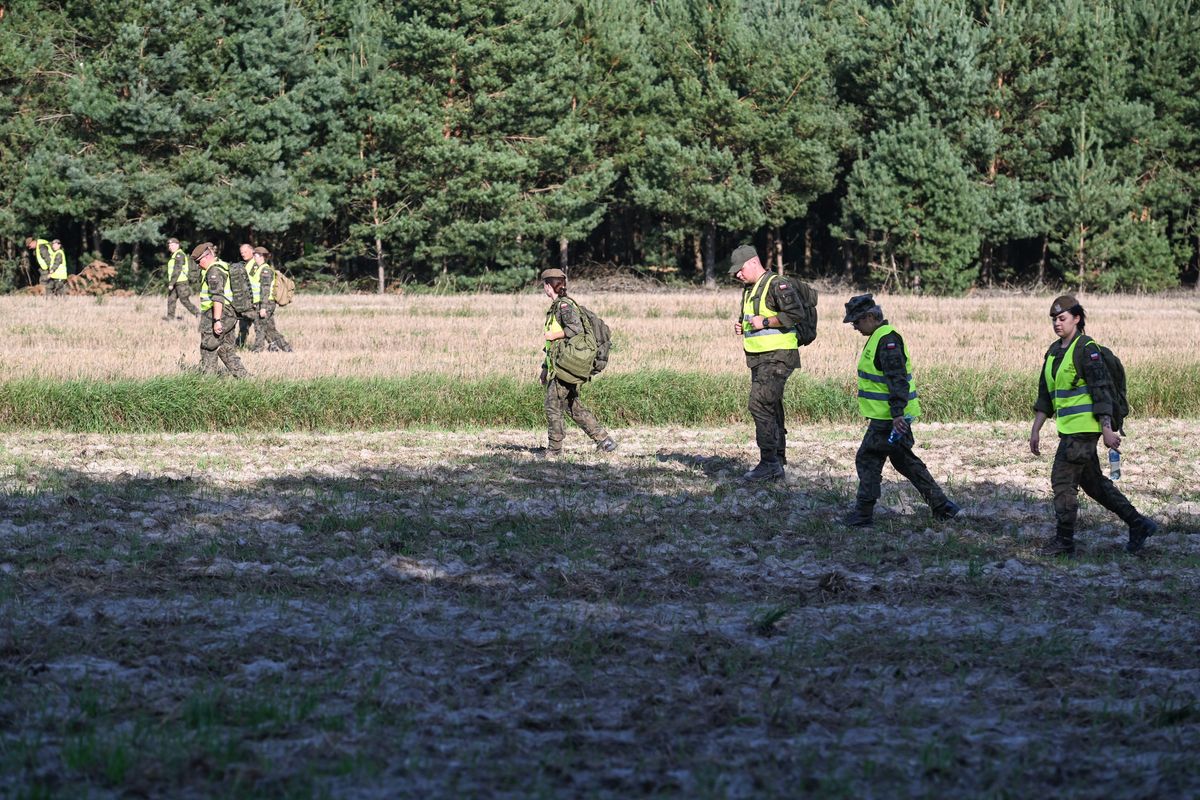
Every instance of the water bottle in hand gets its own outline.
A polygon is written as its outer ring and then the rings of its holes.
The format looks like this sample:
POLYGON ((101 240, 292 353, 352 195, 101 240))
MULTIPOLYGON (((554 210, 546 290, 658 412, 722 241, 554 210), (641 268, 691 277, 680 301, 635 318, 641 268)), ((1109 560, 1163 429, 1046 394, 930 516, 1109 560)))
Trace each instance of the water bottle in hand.
MULTIPOLYGON (((888 444, 893 445, 900 441, 902 437, 900 433, 893 428, 889 435, 887 440, 888 444)), ((913 419, 912 415, 907 414, 903 417, 906 423, 911 426, 913 419)))
POLYGON ((1118 480, 1121 475, 1121 457, 1118 450, 1110 448, 1108 452, 1109 472, 1109 476, 1111 480, 1118 480))

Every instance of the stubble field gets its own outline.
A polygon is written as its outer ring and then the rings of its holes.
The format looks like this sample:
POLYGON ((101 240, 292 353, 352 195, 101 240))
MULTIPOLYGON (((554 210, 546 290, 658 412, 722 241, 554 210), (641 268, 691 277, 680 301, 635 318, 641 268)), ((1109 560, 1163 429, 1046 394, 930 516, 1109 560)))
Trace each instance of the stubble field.
POLYGON ((1194 423, 1146 420, 1127 450, 1124 486, 1135 503, 1165 524, 1140 558, 1121 553, 1125 532, 1116 520, 1085 500, 1078 562, 1038 557, 1036 543, 1051 532, 1046 460, 1026 453, 1024 424, 923 425, 918 450, 965 512, 952 523, 933 523, 908 485, 886 483, 880 522, 873 531, 846 530, 836 520, 852 497, 857 426, 795 427, 786 484, 754 491, 737 482, 749 456, 750 428, 626 430, 616 456, 599 457, 574 431, 564 463, 537 461, 538 434, 526 431, 255 435, 95 435, 13 432, 0 436, 0 794, 13 797, 629 797, 1184 797, 1200 790, 1200 549, 1194 423))
MULTIPOLYGON (((730 395, 728 417, 744 420, 745 367, 729 326, 736 294, 581 294, 617 331, 618 358, 586 395, 602 419, 617 421, 618 453, 600 457, 572 427, 564 462, 538 461, 540 403, 530 390, 530 425, 291 433, 223 425, 222 432, 89 433, 9 423, 0 434, 0 796, 11 797, 1006 797, 1187 797, 1200 792, 1200 489, 1194 400, 1178 404, 1181 418, 1131 418, 1121 488, 1164 527, 1138 558, 1123 554, 1124 526, 1083 499, 1078 561, 1042 558, 1036 545, 1052 532, 1047 456, 1027 453, 1028 422, 922 422, 916 450, 965 513, 950 523, 933 523, 915 493, 888 467, 879 522, 869 531, 846 530, 837 520, 852 500, 860 425, 792 420, 787 483, 754 489, 738 480, 753 458, 749 425, 622 427, 622 395, 604 392, 646 368, 708 375, 730 395)), ((431 375, 456 380, 532 381, 545 300, 537 297, 302 297, 278 319, 298 353, 247 355, 252 382, 182 382, 205 402, 295 381, 299 400, 325 380, 431 375)), ((195 323, 162 323, 159 299, 0 299, 8 346, 0 357, 5 381, 150 381, 187 372, 196 359, 195 323)), ((918 378, 968 368, 1005 375, 1024 392, 1049 338, 1044 297, 959 299, 883 298, 885 309, 915 349, 918 378)), ((1133 375, 1153 369, 1178 384, 1160 397, 1192 398, 1197 357, 1183 345, 1196 339, 1199 305, 1189 297, 1087 299, 1092 333, 1118 350, 1133 375)), ((821 339, 804 352, 804 376, 837 384, 852 367, 862 340, 840 322, 840 295, 822 297, 821 339)), ((930 404, 939 405, 937 379, 926 379, 930 404)))

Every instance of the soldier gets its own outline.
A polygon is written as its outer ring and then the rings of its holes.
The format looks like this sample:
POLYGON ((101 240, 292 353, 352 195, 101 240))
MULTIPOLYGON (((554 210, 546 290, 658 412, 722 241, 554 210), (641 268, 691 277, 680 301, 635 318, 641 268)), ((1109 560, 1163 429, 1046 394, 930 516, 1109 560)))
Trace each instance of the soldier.
POLYGON ((562 455, 562 444, 565 437, 563 417, 564 411, 597 445, 598 450, 611 453, 617 446, 614 440, 597 420, 592 412, 583 406, 579 400, 579 385, 582 381, 565 373, 555 372, 553 356, 555 342, 568 339, 585 332, 578 305, 567 296, 566 274, 560 269, 546 269, 542 274, 544 294, 553 301, 547 312, 544 328, 544 359, 538 380, 546 387, 545 404, 548 429, 548 446, 544 453, 546 457, 555 458, 562 455))
POLYGON ((775 275, 765 270, 753 245, 742 245, 732 252, 729 275, 744 283, 740 316, 734 327, 735 334, 742 336, 746 362, 752 377, 748 407, 755 424, 756 441, 760 454, 760 462, 743 477, 751 481, 771 481, 783 478, 786 462, 786 432, 783 396, 788 378, 800 365, 797 325, 806 315, 806 300, 815 305, 815 291, 785 275, 775 275))
POLYGON ((253 262, 253 248, 249 243, 242 243, 239 249, 241 261, 236 261, 229 265, 229 273, 233 294, 231 300, 237 319, 236 347, 244 347, 251 327, 257 318, 257 314, 255 310, 249 270, 253 262))
POLYGON ((255 352, 260 352, 265 349, 287 352, 292 352, 292 347, 276 328, 274 320, 274 314, 277 307, 275 300, 275 279, 273 266, 266 261, 270 254, 266 248, 261 246, 253 248, 253 261, 248 270, 257 317, 255 342, 251 349, 255 352))
POLYGON ((61 249, 61 243, 56 238, 53 242, 43 239, 35 239, 29 236, 26 240, 26 247, 33 251, 39 270, 39 282, 43 289, 44 296, 65 295, 67 275, 66 255, 61 249))
POLYGON ((914 440, 909 421, 920 416, 921 408, 913 377, 911 360, 903 340, 883 316, 882 310, 870 294, 854 296, 845 305, 844 323, 849 323, 867 339, 857 365, 859 410, 869 422, 855 460, 859 482, 855 507, 843 520, 848 526, 865 527, 872 523, 874 506, 880 495, 880 484, 884 462, 890 459, 893 467, 913 484, 929 506, 935 519, 948 520, 959 513, 959 507, 947 498, 922 461, 913 451, 914 440))
POLYGON ((177 300, 190 312, 195 316, 199 315, 199 309, 190 301, 191 290, 189 282, 190 270, 193 262, 189 255, 181 250, 179 239, 171 237, 167 243, 170 256, 165 266, 167 277, 167 312, 163 320, 172 320, 177 318, 175 311, 177 300))
POLYGON ((228 265, 216 257, 214 244, 205 241, 194 248, 190 255, 203 271, 200 299, 199 331, 201 335, 200 369, 205 372, 218 373, 217 358, 224 363, 230 374, 235 377, 246 377, 247 373, 236 352, 234 340, 236 332, 236 315, 229 300, 233 293, 228 265))
POLYGON ((1072 295, 1055 298, 1050 309, 1053 330, 1059 338, 1047 350, 1040 376, 1029 448, 1034 455, 1040 455, 1040 429, 1052 414, 1060 437, 1051 472, 1057 535, 1042 547, 1041 554, 1070 556, 1075 554, 1074 534, 1078 510, 1078 488, 1125 522, 1129 529, 1126 552, 1135 553, 1142 549, 1146 539, 1158 531, 1158 523, 1138 512, 1123 494, 1101 471, 1096 452, 1097 441, 1102 438, 1107 447, 1117 450, 1121 443, 1120 431, 1113 431, 1114 394, 1112 380, 1099 347, 1085 332, 1086 312, 1072 295))

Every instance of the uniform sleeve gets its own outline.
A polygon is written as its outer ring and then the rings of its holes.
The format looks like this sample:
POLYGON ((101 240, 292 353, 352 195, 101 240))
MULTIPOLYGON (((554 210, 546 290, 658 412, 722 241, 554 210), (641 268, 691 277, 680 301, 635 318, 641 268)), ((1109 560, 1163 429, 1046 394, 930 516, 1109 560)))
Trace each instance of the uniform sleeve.
POLYGON ((788 276, 780 276, 771 282, 768 292, 768 304, 771 308, 776 310, 780 328, 786 330, 796 326, 803 316, 803 304, 799 292, 799 287, 796 281, 788 276))
POLYGON ((907 370, 907 355, 902 337, 895 331, 880 338, 876 350, 875 365, 883 374, 888 387, 888 395, 889 410, 893 418, 904 416, 904 410, 908 403, 911 390, 909 376, 907 370))
POLYGON ((1106 367, 1098 344, 1092 339, 1075 349, 1075 363, 1077 374, 1082 375, 1086 384, 1093 403, 1092 413, 1097 416, 1111 416, 1113 409, 1112 379, 1106 367))
POLYGON ((265 303, 269 302, 274 279, 274 269, 269 265, 264 265, 260 277, 260 292, 261 302, 265 303))
POLYGON ((228 306, 231 300, 225 295, 225 282, 223 274, 219 268, 213 266, 208 269, 205 279, 207 283, 210 297, 213 302, 221 302, 228 306))
POLYGON ((564 332, 565 338, 569 339, 584 332, 584 327, 578 311, 574 304, 564 299, 560 299, 557 304, 556 314, 558 321, 564 332))

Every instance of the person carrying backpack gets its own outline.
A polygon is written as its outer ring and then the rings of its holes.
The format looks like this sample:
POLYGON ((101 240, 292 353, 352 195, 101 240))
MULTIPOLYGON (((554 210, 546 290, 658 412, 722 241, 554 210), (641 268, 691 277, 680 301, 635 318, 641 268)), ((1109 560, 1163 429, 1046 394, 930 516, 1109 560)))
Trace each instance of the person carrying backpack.
POLYGON ((752 377, 748 407, 755 424, 756 442, 760 452, 759 464, 743 476, 748 481, 773 481, 783 477, 786 463, 786 431, 783 396, 787 380, 800 365, 798 347, 812 342, 816 335, 816 292, 806 284, 784 275, 776 275, 765 270, 753 245, 741 245, 732 252, 729 275, 744 283, 740 313, 734 327, 735 334, 742 337, 746 361, 752 377))
POLYGON ((1040 430, 1049 416, 1054 416, 1060 439, 1053 463, 1051 477, 1056 523, 1056 536, 1044 544, 1040 552, 1045 555, 1074 555, 1079 488, 1126 523, 1130 529, 1126 551, 1134 554, 1143 548, 1146 539, 1158 530, 1157 523, 1138 512, 1125 496, 1101 470, 1096 450, 1098 440, 1103 439, 1105 446, 1115 450, 1120 448, 1122 420, 1113 418, 1122 411, 1121 387, 1115 385, 1102 347, 1084 333, 1087 315, 1074 296, 1064 295, 1053 300, 1050 315, 1055 333, 1059 338, 1047 350, 1039 377, 1038 392, 1029 446, 1033 455, 1040 455, 1040 430))
MULTIPOLYGON (((597 448, 604 452, 613 452, 617 446, 615 441, 598 421, 592 412, 583 406, 579 399, 579 386, 590 378, 580 378, 563 369, 556 369, 555 362, 576 337, 588 336, 581 308, 575 301, 567 296, 566 274, 557 268, 542 271, 543 291, 552 302, 547 312, 544 327, 544 359, 538 380, 546 387, 545 402, 548 432, 548 445, 543 455, 552 459, 561 456, 564 437, 564 412, 596 443, 597 448)), ((590 346, 595 349, 594 341, 590 346)))

